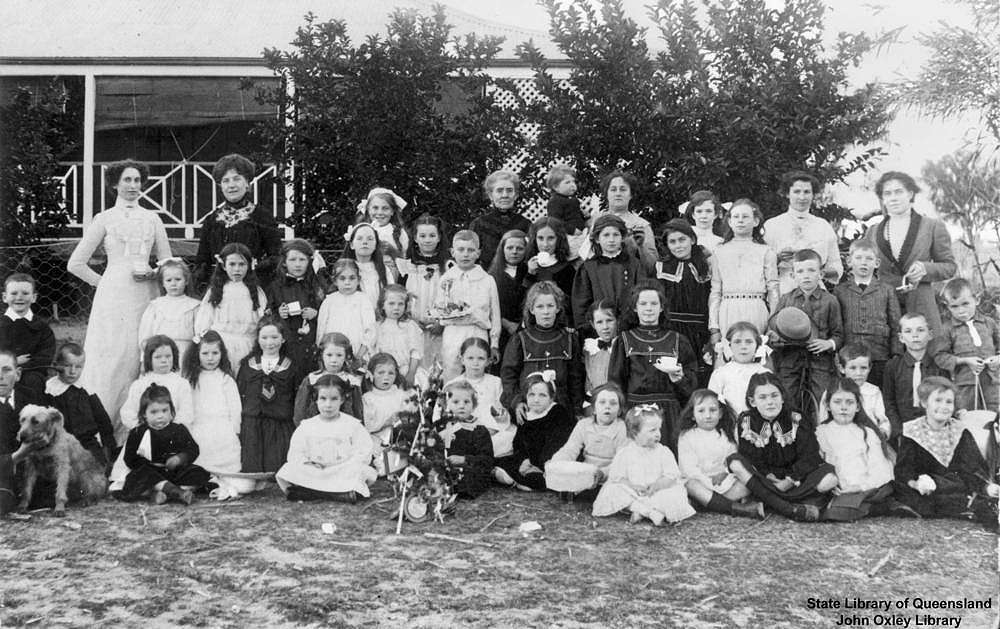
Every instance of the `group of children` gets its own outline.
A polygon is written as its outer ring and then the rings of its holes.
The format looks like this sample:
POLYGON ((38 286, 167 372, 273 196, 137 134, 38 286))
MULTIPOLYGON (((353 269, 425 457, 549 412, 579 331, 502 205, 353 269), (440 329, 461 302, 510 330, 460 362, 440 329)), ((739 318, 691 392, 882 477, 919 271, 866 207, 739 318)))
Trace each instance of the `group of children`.
MULTIPOLYGON (((488 269, 481 268, 478 233, 460 229, 450 239, 440 218, 423 214, 404 230, 400 214, 406 203, 390 190, 376 188, 359 207, 359 221, 346 233, 347 249, 324 277, 316 271, 314 248, 302 239, 285 242, 279 275, 269 287, 258 286, 249 250, 236 242, 222 248, 205 297, 195 300, 188 266, 178 258, 161 261, 157 271, 163 295, 150 304, 142 321, 142 374, 132 386, 115 427, 97 399, 75 385, 85 357, 77 344, 55 348, 51 332, 0 337, 21 369, 23 384, 42 388, 66 418, 66 429, 111 466, 112 488, 121 499, 191 500, 191 491, 235 473, 272 472, 290 499, 357 500, 377 477, 395 471, 390 449, 395 414, 408 406, 412 386, 426 387, 435 365, 443 367, 444 409, 453 423, 444 433, 451 464, 461 471, 458 495, 474 498, 495 483, 530 491, 551 487, 549 465, 562 462, 585 462, 593 472, 586 494, 598 516, 628 511, 633 521, 678 522, 701 509, 762 519, 767 509, 801 521, 854 519, 871 514, 972 517, 995 526, 998 493, 995 424, 982 427, 988 438, 963 428, 962 413, 980 408, 997 410, 1000 334, 995 318, 980 314, 969 282, 951 279, 942 291, 953 321, 933 340, 924 314, 901 312, 894 288, 878 283, 876 250, 867 240, 852 242, 847 260, 853 274, 829 292, 823 284, 821 257, 807 249, 791 258, 796 288, 779 297, 775 254, 760 239, 761 211, 753 202, 740 198, 726 213, 724 237, 712 233, 718 202, 707 192, 692 197, 691 220, 674 219, 661 229, 661 260, 650 265, 622 219, 609 212, 586 222, 575 198, 575 174, 564 167, 548 178, 555 200, 550 215, 502 236, 488 269), (42 375, 50 364, 58 374, 46 381, 42 375)), ((30 313, 36 287, 29 276, 15 273, 5 281, 6 312, 0 330, 39 321, 30 313)))

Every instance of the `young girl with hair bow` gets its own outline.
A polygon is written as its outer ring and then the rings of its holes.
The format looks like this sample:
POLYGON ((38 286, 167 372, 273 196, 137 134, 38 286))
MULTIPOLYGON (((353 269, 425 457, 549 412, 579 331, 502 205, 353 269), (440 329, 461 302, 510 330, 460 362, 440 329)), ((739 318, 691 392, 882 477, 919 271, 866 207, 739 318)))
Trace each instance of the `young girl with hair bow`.
POLYGON ((557 402, 556 371, 550 369, 531 373, 525 378, 524 395, 526 408, 522 419, 517 419, 520 425, 514 438, 514 454, 497 460, 493 475, 502 484, 528 491, 545 489, 544 465, 567 441, 575 425, 575 420, 569 409, 557 402))
POLYGON ((720 400, 729 406, 737 416, 747 410, 746 397, 747 386, 752 375, 771 371, 766 365, 771 349, 766 343, 766 337, 762 337, 753 323, 741 321, 732 325, 727 332, 725 339, 715 345, 716 352, 725 362, 720 361, 709 379, 708 388, 718 394, 720 400))

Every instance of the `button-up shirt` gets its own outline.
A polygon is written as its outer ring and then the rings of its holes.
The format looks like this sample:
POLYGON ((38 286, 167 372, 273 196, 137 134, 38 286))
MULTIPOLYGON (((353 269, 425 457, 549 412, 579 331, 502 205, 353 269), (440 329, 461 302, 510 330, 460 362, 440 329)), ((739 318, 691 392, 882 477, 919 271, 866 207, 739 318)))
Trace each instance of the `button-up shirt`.
POLYGON ((790 292, 780 297, 776 312, 788 306, 797 307, 806 313, 817 329, 818 339, 833 340, 835 344, 833 352, 843 346, 844 340, 844 332, 841 314, 840 305, 837 299, 823 288, 819 287, 807 296, 800 288, 795 288, 790 292))

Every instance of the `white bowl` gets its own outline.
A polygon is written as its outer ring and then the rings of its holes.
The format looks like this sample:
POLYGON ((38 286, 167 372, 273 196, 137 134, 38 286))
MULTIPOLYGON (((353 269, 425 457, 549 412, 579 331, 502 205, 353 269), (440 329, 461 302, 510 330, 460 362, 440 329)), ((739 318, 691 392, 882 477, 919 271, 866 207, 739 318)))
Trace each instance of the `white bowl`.
POLYGON ((545 476, 547 488, 554 491, 579 492, 594 488, 597 467, 591 464, 572 461, 548 461, 545 466, 545 476))

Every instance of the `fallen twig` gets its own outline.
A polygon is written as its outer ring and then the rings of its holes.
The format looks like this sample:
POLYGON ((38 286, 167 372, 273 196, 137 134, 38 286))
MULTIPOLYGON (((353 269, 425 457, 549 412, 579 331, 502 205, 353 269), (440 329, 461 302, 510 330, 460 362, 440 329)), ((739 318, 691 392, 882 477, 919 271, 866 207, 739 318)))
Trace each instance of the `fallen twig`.
POLYGON ((38 622, 42 620, 43 620, 44 617, 35 617, 25 622, 25 625, 30 625, 38 622))
POLYGON ((328 540, 324 543, 340 546, 358 548, 367 548, 366 544, 358 542, 344 542, 328 540))
POLYGON ((212 508, 238 506, 247 506, 251 503, 237 500, 232 500, 228 501, 221 501, 203 502, 192 505, 195 508, 212 508))
POLYGON ((486 524, 477 531, 481 533, 485 531, 499 520, 509 514, 509 512, 505 512, 492 519, 486 524))
POLYGON ((366 511, 370 508, 374 506, 397 500, 397 497, 390 497, 379 500, 370 502, 361 509, 360 513, 364 513, 366 511))
POLYGON ((429 538, 446 540, 472 545, 482 546, 492 548, 495 546, 490 543, 464 539, 448 535, 432 533, 423 533, 424 536, 429 538))
POLYGON ((143 506, 140 513, 143 524, 144 527, 148 526, 147 512, 147 508, 143 506))
POLYGON ((880 561, 879 560, 876 564, 867 574, 868 577, 871 578, 891 559, 893 552, 891 548, 880 561))
POLYGON ((771 514, 766 514, 763 519, 752 525, 747 527, 735 535, 718 543, 722 545, 728 545, 742 537, 746 534, 764 524, 769 518, 771 514))
POLYGON ((432 565, 442 570, 447 570, 444 566, 436 562, 432 561, 428 559, 421 559, 421 561, 432 565))
POLYGON ((716 594, 707 597, 703 599, 696 604, 696 606, 701 607, 705 605, 711 601, 719 597, 719 596, 720 595, 716 594))
POLYGON ((517 507, 525 509, 532 509, 537 510, 543 508, 539 506, 527 505, 519 503, 512 503, 508 503, 512 506, 517 507))

